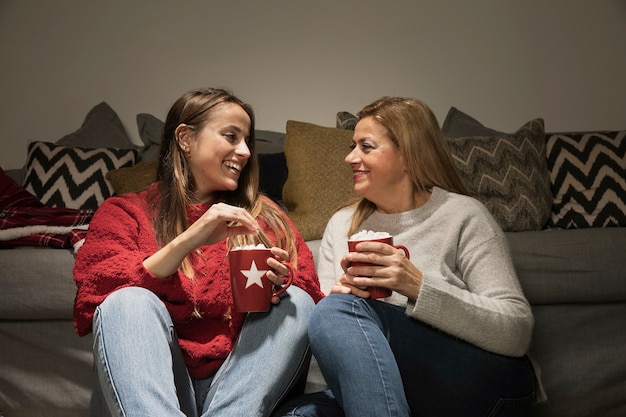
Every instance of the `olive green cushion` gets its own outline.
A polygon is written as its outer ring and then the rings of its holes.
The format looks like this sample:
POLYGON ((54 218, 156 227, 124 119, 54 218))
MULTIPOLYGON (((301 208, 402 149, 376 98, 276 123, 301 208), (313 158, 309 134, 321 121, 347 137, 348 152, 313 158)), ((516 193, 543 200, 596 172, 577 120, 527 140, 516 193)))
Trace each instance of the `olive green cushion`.
POLYGON ((354 132, 330 127, 324 127, 309 123, 289 120, 286 125, 286 135, 284 149, 288 174, 282 193, 283 201, 288 210, 288 214, 305 240, 321 239, 328 220, 339 206, 357 197, 354 193, 351 168, 343 161, 349 152, 354 132))
POLYGON ((137 192, 146 188, 156 180, 157 173, 158 161, 154 160, 155 161, 140 162, 131 167, 126 167, 108 171, 105 178, 111 183, 115 195, 119 195, 132 192, 137 192))

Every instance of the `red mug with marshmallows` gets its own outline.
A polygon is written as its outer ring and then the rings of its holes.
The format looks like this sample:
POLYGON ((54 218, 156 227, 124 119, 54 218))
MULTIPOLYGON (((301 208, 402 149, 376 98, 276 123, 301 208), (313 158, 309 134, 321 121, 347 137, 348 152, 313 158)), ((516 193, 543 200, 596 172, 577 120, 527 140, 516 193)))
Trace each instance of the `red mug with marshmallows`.
POLYGON ((228 254, 232 294, 235 310, 241 312, 265 312, 270 310, 272 297, 281 295, 291 284, 294 276, 293 268, 289 263, 284 264, 290 269, 285 284, 275 292, 273 283, 265 276, 271 269, 267 264, 268 258, 273 257, 269 248, 257 247, 250 248, 244 247, 231 249, 228 254))
MULTIPOLYGON (((358 252, 356 249, 357 244, 365 241, 386 243, 396 248, 403 251, 407 259, 410 259, 410 255, 408 249, 402 245, 393 245, 393 237, 386 233, 376 232, 367 232, 370 234, 364 234, 364 232, 359 232, 351 237, 348 241, 348 250, 351 252, 358 252), (382 234, 387 235, 380 237, 374 237, 382 234)), ((392 292, 390 289, 381 287, 367 287, 366 289, 370 294, 370 298, 374 299, 387 297, 391 296, 392 292)), ((369 263, 359 262, 355 262, 350 265, 353 266, 367 266, 372 265, 369 263)))

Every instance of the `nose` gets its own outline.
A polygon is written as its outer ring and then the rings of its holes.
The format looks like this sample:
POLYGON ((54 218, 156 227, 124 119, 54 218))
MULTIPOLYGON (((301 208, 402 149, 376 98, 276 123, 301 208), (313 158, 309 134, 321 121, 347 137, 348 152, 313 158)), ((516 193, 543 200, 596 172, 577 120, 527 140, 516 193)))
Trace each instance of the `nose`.
POLYGON ((349 165, 356 163, 358 163, 359 156, 358 155, 358 147, 353 148, 350 153, 348 153, 344 159, 345 163, 349 165))
POLYGON ((249 147, 245 140, 241 140, 238 145, 236 149, 236 153, 241 156, 244 157, 249 157, 251 154, 249 147))

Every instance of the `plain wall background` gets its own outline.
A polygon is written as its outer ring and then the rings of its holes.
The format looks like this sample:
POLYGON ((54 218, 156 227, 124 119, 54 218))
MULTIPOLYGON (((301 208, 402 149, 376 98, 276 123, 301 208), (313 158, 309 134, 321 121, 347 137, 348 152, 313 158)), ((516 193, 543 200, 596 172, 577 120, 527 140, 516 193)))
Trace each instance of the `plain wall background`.
POLYGON ((626 130, 626 0, 472 0, 405 0, 328 0, 302 1, 292 0, 166 1, 0 0, 0 165, 6 170, 24 165, 29 140, 54 141, 79 128, 90 108, 104 100, 118 113, 133 141, 140 145, 135 118, 137 113, 151 113, 163 120, 172 102, 188 89, 206 86, 227 87, 255 107, 257 128, 284 132, 288 118, 333 127, 337 111, 355 112, 381 95, 415 96, 428 103, 442 123, 449 108, 453 105, 496 130, 514 131, 531 118, 544 117, 547 130, 626 130))

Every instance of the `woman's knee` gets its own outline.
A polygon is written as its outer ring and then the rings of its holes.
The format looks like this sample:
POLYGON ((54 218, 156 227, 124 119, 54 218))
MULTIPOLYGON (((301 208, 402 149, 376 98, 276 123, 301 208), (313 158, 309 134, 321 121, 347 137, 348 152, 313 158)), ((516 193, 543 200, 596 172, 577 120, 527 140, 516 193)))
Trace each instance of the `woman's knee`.
POLYGON ((123 287, 109 294, 101 304, 101 309, 111 309, 116 311, 128 309, 134 309, 152 305, 160 301, 154 293, 144 288, 138 287, 123 287))
POLYGON ((308 330, 310 338, 316 338, 335 337, 330 335, 342 327, 339 323, 349 318, 350 314, 345 314, 353 309, 354 302, 358 301, 355 296, 344 294, 334 294, 324 298, 316 305, 311 314, 308 330))
POLYGON ((94 319, 109 322, 118 320, 122 324, 125 322, 136 323, 144 318, 153 317, 158 317, 162 321, 168 323, 171 321, 168 311, 162 301, 152 291, 139 287, 125 287, 117 290, 108 295, 102 303, 98 306, 94 319), (131 317, 139 320, 129 320, 129 317, 131 317))
POLYGON ((346 304, 350 304, 354 301, 355 297, 353 295, 345 294, 333 294, 325 297, 316 305, 314 314, 319 315, 327 315, 331 313, 336 313, 345 308, 346 304))
POLYGON ((284 298, 281 297, 281 303, 289 303, 296 310, 301 314, 306 314, 304 315, 309 316, 315 306, 315 304, 311 296, 307 292, 300 288, 295 286, 291 286, 285 291, 288 297, 284 298))

